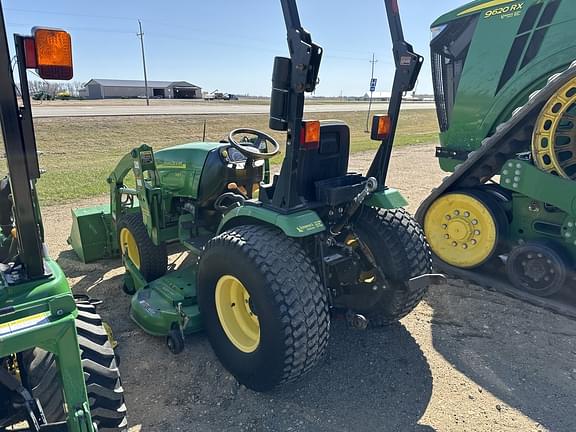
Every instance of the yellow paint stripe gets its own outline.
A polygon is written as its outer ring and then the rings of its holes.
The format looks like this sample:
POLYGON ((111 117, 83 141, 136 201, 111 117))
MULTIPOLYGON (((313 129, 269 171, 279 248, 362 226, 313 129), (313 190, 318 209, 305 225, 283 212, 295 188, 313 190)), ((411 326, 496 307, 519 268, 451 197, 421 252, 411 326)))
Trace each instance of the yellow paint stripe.
POLYGON ((458 14, 458 16, 460 16, 468 14, 490 8, 513 2, 518 0, 492 0, 485 3, 473 7, 463 11, 458 14))
POLYGON ((28 317, 22 318, 17 320, 2 324, 0 324, 0 336, 17 332, 17 331, 22 330, 42 324, 50 317, 50 312, 44 312, 28 317))

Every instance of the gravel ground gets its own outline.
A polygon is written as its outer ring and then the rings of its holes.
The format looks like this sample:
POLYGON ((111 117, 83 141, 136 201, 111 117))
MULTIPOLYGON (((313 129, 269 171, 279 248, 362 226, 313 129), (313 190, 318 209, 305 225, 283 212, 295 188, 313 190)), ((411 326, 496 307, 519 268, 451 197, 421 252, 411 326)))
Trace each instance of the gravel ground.
MULTIPOLYGON (((86 292, 105 301, 99 311, 114 327, 122 362, 121 366, 132 431, 399 431, 403 432, 462 431, 576 431, 576 322, 459 280, 450 280, 447 285, 434 288, 416 310, 399 324, 383 330, 362 332, 347 328, 342 322, 333 322, 330 344, 325 361, 303 380, 267 394, 258 394, 239 386, 218 362, 203 334, 187 337, 185 351, 177 357, 168 352, 162 339, 145 335, 129 318, 127 313, 129 300, 119 289, 122 272, 119 260, 86 265, 80 264, 66 242, 71 223, 69 205, 44 208, 48 244, 52 254, 63 267, 77 292, 86 292)), ((410 210, 414 212, 420 202, 444 175, 437 167, 432 146, 399 148, 394 154, 390 184, 399 186, 411 202, 410 210)), ((373 155, 355 155, 352 165, 354 169, 366 168, 373 155)), ((107 201, 104 197, 74 204, 81 206, 107 201)))

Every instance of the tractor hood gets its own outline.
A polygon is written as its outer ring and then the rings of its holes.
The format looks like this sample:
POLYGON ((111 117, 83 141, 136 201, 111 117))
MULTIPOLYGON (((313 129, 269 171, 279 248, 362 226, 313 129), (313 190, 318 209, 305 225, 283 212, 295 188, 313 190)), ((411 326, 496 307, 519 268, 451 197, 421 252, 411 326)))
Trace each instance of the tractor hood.
POLYGON ((196 198, 198 197, 199 184, 204 165, 209 154, 213 151, 228 144, 212 142, 196 142, 167 148, 157 151, 154 153, 157 170, 163 187, 175 195, 196 198))
POLYGON ((487 18, 498 15, 512 13, 523 10, 525 1, 511 0, 477 0, 471 2, 440 17, 432 24, 432 28, 435 28, 466 16, 469 16, 481 13, 487 18))

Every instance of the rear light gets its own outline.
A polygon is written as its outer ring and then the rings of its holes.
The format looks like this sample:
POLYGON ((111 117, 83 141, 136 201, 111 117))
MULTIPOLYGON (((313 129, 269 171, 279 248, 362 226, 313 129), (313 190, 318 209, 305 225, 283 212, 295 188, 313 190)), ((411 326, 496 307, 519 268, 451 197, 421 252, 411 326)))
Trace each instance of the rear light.
POLYGON ((25 58, 25 64, 27 69, 36 69, 37 67, 36 51, 35 40, 31 37, 27 37, 23 39, 25 58))
POLYGON ((320 121, 304 121, 302 124, 300 139, 301 148, 304 150, 317 150, 320 145, 320 121))
POLYGON ((62 30, 49 29, 45 28, 33 28, 33 36, 36 54, 36 66, 39 76, 44 79, 69 80, 73 78, 72 49, 70 34, 62 30))
POLYGON ((389 115, 375 115, 373 119, 371 135, 372 140, 382 141, 386 139, 389 135, 391 130, 391 121, 389 115))

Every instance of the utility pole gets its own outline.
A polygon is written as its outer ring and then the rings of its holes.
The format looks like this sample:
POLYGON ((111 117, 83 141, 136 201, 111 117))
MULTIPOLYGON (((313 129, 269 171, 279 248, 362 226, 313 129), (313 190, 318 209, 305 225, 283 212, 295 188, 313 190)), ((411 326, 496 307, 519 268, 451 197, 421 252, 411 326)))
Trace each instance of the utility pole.
POLYGON ((144 40, 144 34, 142 28, 142 24, 140 20, 138 20, 139 26, 139 33, 136 35, 140 38, 142 55, 143 66, 144 76, 145 85, 146 99, 146 103, 148 107, 150 105, 149 98, 148 80, 147 77, 146 61, 145 57, 144 40))
POLYGON ((371 78, 370 97, 369 108, 367 118, 366 127, 365 132, 368 133, 369 131, 369 124, 370 120, 371 110, 373 99, 373 93, 375 89, 374 82, 374 80, 375 64, 379 61, 375 59, 375 53, 373 53, 372 60, 370 61, 371 65, 371 78))

